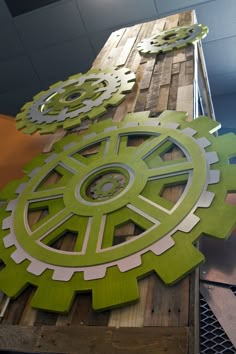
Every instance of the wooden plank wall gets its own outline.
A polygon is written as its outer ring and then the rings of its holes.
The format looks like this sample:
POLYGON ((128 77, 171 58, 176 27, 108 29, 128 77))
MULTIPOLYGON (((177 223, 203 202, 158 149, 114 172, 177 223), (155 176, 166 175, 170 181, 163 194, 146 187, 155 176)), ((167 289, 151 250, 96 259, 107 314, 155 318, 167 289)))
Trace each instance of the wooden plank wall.
MULTIPOLYGON (((29 304, 34 292, 33 288, 28 288, 18 299, 5 303, 6 298, 2 295, 2 319, 0 329, 0 350, 16 350, 25 352, 76 353, 120 354, 131 353, 145 353, 194 354, 194 332, 196 342, 196 305, 198 289, 195 272, 174 286, 166 287, 156 276, 152 275, 139 282, 140 299, 138 303, 119 309, 97 313, 92 310, 91 303, 91 294, 78 294, 69 315, 59 315, 32 309, 29 304)), ((103 120, 113 116, 113 121, 121 121, 127 112, 134 112, 150 110, 152 116, 157 116, 166 109, 187 111, 191 119, 194 111, 194 60, 195 50, 193 45, 155 57, 144 57, 140 55, 136 48, 137 43, 144 38, 148 37, 160 30, 167 29, 180 25, 188 25, 194 23, 194 12, 186 12, 158 20, 121 29, 111 34, 108 40, 93 64, 93 68, 105 68, 113 66, 126 67, 136 73, 137 79, 134 89, 120 106, 115 108, 110 108, 106 114, 96 121, 103 120)), ((179 196, 178 188, 167 191, 173 200, 179 196)))

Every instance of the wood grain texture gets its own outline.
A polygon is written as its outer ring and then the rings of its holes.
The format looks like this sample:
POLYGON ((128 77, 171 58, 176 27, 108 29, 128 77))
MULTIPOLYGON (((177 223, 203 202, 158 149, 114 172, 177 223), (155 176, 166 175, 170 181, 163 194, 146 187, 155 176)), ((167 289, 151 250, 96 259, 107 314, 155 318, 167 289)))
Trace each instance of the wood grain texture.
POLYGON ((37 347, 37 342, 40 337, 40 332, 42 328, 34 326, 32 327, 26 326, 0 325, 0 347, 1 351, 19 351, 24 353, 31 352, 35 352, 37 347))
POLYGON ((176 110, 179 111, 185 111, 187 112, 189 117, 192 117, 193 115, 193 94, 194 96, 193 90, 193 86, 192 84, 190 85, 178 87, 177 97, 176 110))
POLYGON ((0 326, 0 347, 4 350, 20 351, 25 353, 30 352, 51 353, 64 354, 68 353, 95 354, 99 353, 106 354, 127 354, 131 353, 142 354, 164 354, 168 353, 183 354, 187 354, 188 340, 188 328, 174 328, 170 327, 166 328, 123 328, 115 329, 104 327, 83 327, 79 328, 76 326, 57 327, 51 326, 33 327, 13 326, 0 326))
POLYGON ((125 45, 123 47, 118 60, 116 64, 118 66, 123 66, 126 62, 128 57, 135 42, 136 38, 136 36, 134 37, 128 38, 125 45))
POLYGON ((122 308, 114 310, 111 313, 108 325, 111 327, 144 327, 144 320, 145 314, 147 307, 147 301, 149 289, 149 277, 139 281, 139 287, 140 301, 126 308, 122 308))
POLYGON ((148 300, 149 305, 146 310, 145 314, 144 325, 149 327, 150 326, 161 326, 159 327, 178 326, 182 327, 184 326, 188 326, 189 296, 189 281, 188 277, 184 279, 176 285, 170 287, 166 287, 154 274, 150 279, 150 284, 148 294, 148 300))

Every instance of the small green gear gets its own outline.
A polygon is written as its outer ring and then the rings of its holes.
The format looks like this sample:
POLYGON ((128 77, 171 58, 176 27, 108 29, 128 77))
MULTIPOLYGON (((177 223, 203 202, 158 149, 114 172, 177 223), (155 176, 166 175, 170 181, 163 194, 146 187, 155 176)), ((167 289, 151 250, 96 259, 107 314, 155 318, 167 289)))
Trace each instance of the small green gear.
POLYGON ((203 38, 207 35, 208 31, 208 27, 204 25, 200 24, 194 24, 196 25, 176 27, 161 32, 143 40, 137 45, 138 50, 143 54, 158 54, 162 52, 166 52, 170 51, 174 49, 179 49, 185 47, 189 44, 191 44, 203 38))
POLYGON ((24 128, 24 132, 28 134, 32 134, 38 131, 42 134, 53 133, 60 127, 67 129, 73 128, 81 124, 82 120, 86 119, 93 119, 100 116, 106 112, 106 107, 119 105, 125 98, 124 94, 131 91, 134 84, 135 74, 131 73, 129 69, 125 68, 118 69, 113 67, 113 69, 99 70, 91 69, 85 74, 77 74, 70 77, 66 81, 56 83, 50 87, 49 91, 43 91, 36 95, 32 101, 27 103, 21 108, 21 112, 16 117, 16 125, 19 130, 24 128))
POLYGON ((99 177, 94 181, 90 187, 90 191, 89 189, 87 195, 92 195, 92 199, 98 199, 107 198, 111 196, 115 196, 119 191, 125 187, 125 177, 120 173, 113 173, 109 172, 104 175, 104 174, 100 177, 99 177))
POLYGON ((2 191, 0 200, 5 201, 5 208, 1 207, 0 218, 2 229, 0 236, 0 258, 5 266, 0 272, 0 289, 10 297, 18 296, 28 284, 35 286, 36 290, 31 303, 33 307, 51 311, 64 312, 68 311, 77 292, 92 291, 93 309, 108 309, 139 299, 137 280, 154 271, 167 284, 172 284, 187 274, 204 260, 204 256, 194 246, 200 236, 204 234, 221 239, 227 238, 235 224, 236 218, 236 207, 225 202, 227 194, 236 191, 235 177, 236 173, 236 165, 230 164, 229 159, 236 156, 236 138, 234 133, 216 137, 212 134, 221 126, 207 117, 201 117, 191 122, 185 122, 186 113, 166 111, 157 118, 148 118, 149 112, 129 114, 123 122, 104 121, 90 127, 88 132, 85 136, 69 135, 54 145, 54 151, 46 156, 41 154, 25 167, 26 176, 21 181, 13 182, 2 191), (65 251, 53 248, 53 243, 69 231, 77 235, 73 251, 65 251), (126 239, 121 243, 114 242, 117 230, 131 222, 140 229, 139 233, 126 239), (176 204, 165 198, 163 192, 165 188, 182 184, 183 192, 176 204), (29 220, 30 211, 39 211, 48 209, 47 215, 32 226, 29 220), (176 146, 181 153, 173 160, 165 160, 166 153, 176 146), (52 172, 57 172, 57 180, 52 184, 52 172), (139 140, 139 146, 133 146, 132 139, 139 140))

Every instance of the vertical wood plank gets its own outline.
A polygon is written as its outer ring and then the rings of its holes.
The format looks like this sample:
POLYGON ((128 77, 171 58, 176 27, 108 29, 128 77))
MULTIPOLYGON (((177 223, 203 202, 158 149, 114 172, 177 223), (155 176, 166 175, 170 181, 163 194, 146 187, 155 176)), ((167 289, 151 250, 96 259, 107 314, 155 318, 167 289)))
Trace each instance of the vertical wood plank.
POLYGON ((165 30, 167 29, 171 29, 170 28, 178 26, 179 22, 179 16, 180 16, 179 14, 175 14, 175 15, 170 16, 166 18, 165 30))
POLYGON ((160 280, 154 275, 150 278, 150 286, 148 294, 148 300, 149 305, 145 313, 144 326, 158 326, 162 327, 173 326, 188 326, 188 313, 189 309, 188 307, 189 301, 189 281, 188 276, 180 282, 173 286, 168 287, 160 280))
POLYGON ((168 104, 169 92, 170 88, 169 85, 164 85, 160 87, 160 90, 158 98, 157 106, 156 108, 157 112, 162 112, 167 109, 168 104))
POLYGON ((136 38, 136 36, 134 37, 128 38, 126 43, 123 48, 121 52, 118 60, 116 65, 118 66, 122 66, 125 65, 125 64, 133 46, 135 42, 136 38))
POLYGON ((113 310, 109 320, 108 326, 113 327, 143 327, 144 323, 144 315, 146 311, 146 305, 149 287, 149 279, 148 277, 138 282, 139 286, 140 300, 135 304, 128 306, 130 307, 113 310))
POLYGON ((177 99, 176 110, 179 111, 185 111, 188 113, 189 117, 192 117, 193 115, 193 85, 186 85, 188 86, 183 86, 178 88, 177 99))
POLYGON ((120 41, 126 30, 126 28, 122 28, 122 29, 116 31, 111 34, 104 46, 96 58, 93 63, 93 68, 95 68, 100 69, 103 61, 108 56, 111 49, 117 46, 120 41))

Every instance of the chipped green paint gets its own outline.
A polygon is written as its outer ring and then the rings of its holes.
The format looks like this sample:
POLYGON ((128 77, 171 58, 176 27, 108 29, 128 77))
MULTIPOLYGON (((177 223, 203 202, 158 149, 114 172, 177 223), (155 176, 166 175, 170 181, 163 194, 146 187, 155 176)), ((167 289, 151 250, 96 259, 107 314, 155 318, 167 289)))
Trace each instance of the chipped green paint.
POLYGON ((185 122, 186 113, 166 111, 157 118, 148 118, 149 112, 128 114, 123 122, 115 123, 110 120, 91 126, 85 136, 69 135, 54 145, 54 151, 46 156, 41 154, 25 167, 26 177, 11 186, 15 188, 6 187, 0 195, 0 200, 6 200, 5 207, 0 214, 2 229, 0 233, 0 256, 6 266, 0 272, 0 287, 3 292, 12 297, 18 296, 29 283, 37 288, 32 300, 32 306, 41 309, 60 312, 68 312, 77 292, 92 291, 93 308, 98 310, 116 307, 137 300, 139 296, 137 284, 137 280, 153 271, 167 284, 172 284, 183 277, 203 261, 204 257, 194 245, 202 234, 224 239, 228 237, 236 222, 236 207, 225 203, 225 199, 228 192, 236 191, 235 177, 236 173, 236 165, 229 165, 229 158, 236 155, 236 139, 234 134, 217 137, 211 134, 219 128, 219 124, 206 117, 200 117, 192 122, 185 122), (124 225, 131 221, 142 230, 139 235, 128 238, 125 242, 118 244, 114 242, 114 232, 116 228, 124 225), (78 234, 73 251, 68 252, 53 248, 52 244, 68 230, 78 234), (175 205, 164 198, 162 192, 165 186, 185 185, 182 195, 175 205), (48 214, 32 228, 28 221, 28 210, 41 210, 47 206, 48 214), (180 157, 175 160, 163 161, 162 155, 176 145, 182 152, 180 157), (43 183, 52 172, 56 170, 60 177, 56 184, 46 186, 43 183), (129 140, 139 136, 141 145, 133 147, 129 140), (85 155, 86 150, 91 152, 85 155))
POLYGON ((207 35, 208 31, 207 26, 199 24, 194 24, 196 25, 176 27, 161 32, 143 40, 137 45, 138 50, 143 54, 158 54, 162 52, 167 52, 175 49, 179 49, 185 47, 189 44, 195 43, 197 41, 203 38, 207 35))
POLYGON ((70 77, 64 82, 59 82, 51 86, 48 91, 43 91, 36 95, 32 101, 27 103, 22 107, 21 111, 16 117, 16 124, 18 130, 23 129, 26 134, 32 134, 38 131, 42 134, 51 133, 55 132, 60 127, 66 129, 70 129, 79 126, 84 119, 94 119, 100 116, 106 112, 106 107, 119 105, 125 98, 124 94, 131 91, 134 84, 135 76, 129 69, 125 68, 118 69, 114 68, 101 71, 93 69, 89 70, 86 74, 77 74, 70 77))

